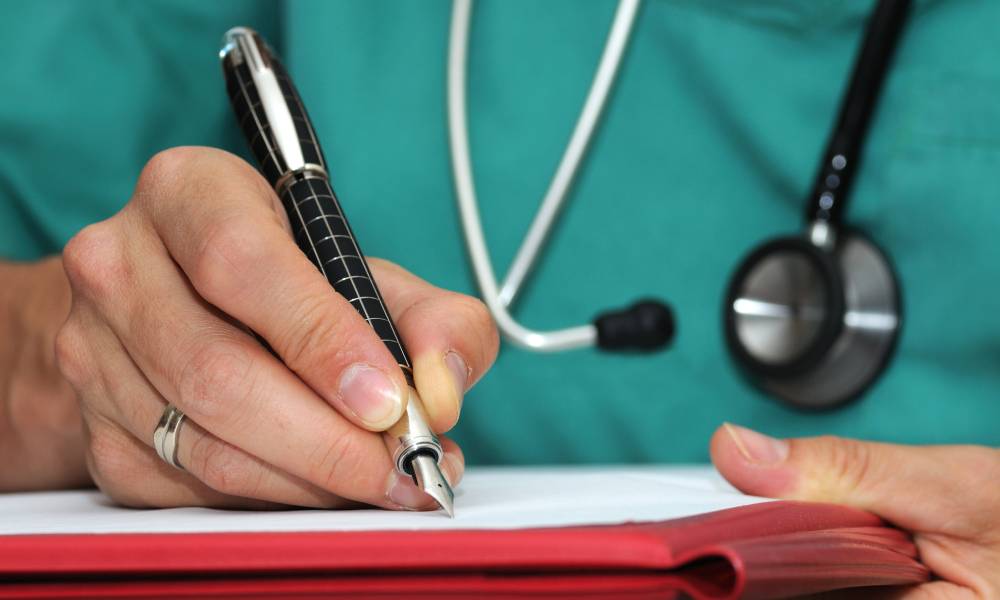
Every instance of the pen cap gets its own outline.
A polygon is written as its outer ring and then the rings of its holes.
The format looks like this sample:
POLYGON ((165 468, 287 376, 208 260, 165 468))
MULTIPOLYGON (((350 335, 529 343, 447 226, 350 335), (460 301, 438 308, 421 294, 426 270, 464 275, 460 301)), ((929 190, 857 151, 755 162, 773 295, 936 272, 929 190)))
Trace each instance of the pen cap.
POLYGON ((326 163, 313 127, 297 91, 283 66, 274 53, 258 34, 250 28, 238 27, 228 31, 224 38, 225 44, 220 54, 227 92, 240 128, 262 173, 271 185, 278 190, 286 174, 309 168, 326 172, 326 163))

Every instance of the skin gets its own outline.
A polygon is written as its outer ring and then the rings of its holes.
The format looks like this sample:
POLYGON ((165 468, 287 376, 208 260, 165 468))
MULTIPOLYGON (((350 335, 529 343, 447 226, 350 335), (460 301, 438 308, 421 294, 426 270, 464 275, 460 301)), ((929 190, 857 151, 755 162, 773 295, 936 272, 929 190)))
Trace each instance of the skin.
MULTIPOLYGON (((2 477, 6 490, 83 485, 90 479, 117 502, 137 507, 199 505, 246 507, 289 505, 336 508, 362 504, 394 509, 430 507, 431 501, 406 478, 396 475, 379 432, 396 422, 405 408, 406 383, 392 356, 350 304, 337 294, 295 245, 276 196, 253 168, 233 155, 207 148, 178 148, 156 155, 141 173, 131 201, 111 219, 86 227, 67 244, 62 257, 63 276, 53 260, 48 294, 62 299, 36 321, 63 324, 44 328, 35 346, 47 349, 43 371, 61 382, 47 400, 69 414, 74 389, 79 402, 77 414, 64 416, 67 424, 77 418, 76 454, 68 442, 64 455, 21 469, 44 444, 45 428, 20 415, 42 407, 27 383, 18 383, 8 401, 9 425, 24 442, 4 464, 13 472, 2 477), (151 434, 168 401, 188 415, 179 437, 178 460, 187 470, 175 470, 155 456, 151 434), (344 386, 346 373, 382 373, 383 386, 344 386), (62 461, 67 472, 61 476, 40 475, 62 461), (273 357, 247 330, 256 331, 278 355, 273 357)), ((414 362, 414 377, 435 431, 446 431, 457 421, 463 393, 490 367, 499 341, 488 313, 478 300, 436 288, 384 260, 371 260, 371 267, 414 362)), ((465 467, 460 449, 445 438, 444 474, 456 485, 465 467)))
POLYGON ((830 436, 784 440, 774 439, 742 427, 725 424, 711 438, 711 456, 717 468, 735 487, 749 494, 777 498, 845 504, 875 513, 890 523, 911 533, 923 563, 929 567, 938 580, 890 593, 880 590, 875 597, 911 600, 1000 598, 1000 450, 978 446, 929 446, 917 447, 857 441, 830 436))
MULTIPOLYGON (((347 302, 336 294, 290 239, 288 223, 277 198, 256 171, 237 157, 208 148, 175 148, 155 156, 142 172, 130 202, 112 218, 85 228, 67 244, 62 257, 21 265, 1 263, 0 334, 14 342, 0 345, 0 492, 96 485, 117 502, 135 507, 204 506, 263 508, 286 505, 337 508, 368 504, 391 509, 426 509, 433 504, 406 479, 395 475, 379 432, 394 423, 405 406, 390 391, 403 389, 403 377, 387 350, 347 302), (168 401, 189 415, 178 440, 182 472, 160 461, 152 447, 152 432, 168 401), (355 386, 349 395, 341 383, 359 367, 384 374, 388 387, 355 386), (269 354, 248 332, 261 335, 281 359, 269 354)), ((735 487, 753 495, 842 503, 869 510, 913 534, 921 556, 939 580, 897 593, 904 598, 998 598, 1000 587, 1000 450, 975 446, 907 447, 832 438, 776 440, 738 426, 724 425, 711 439, 712 462, 735 487)), ((498 348, 497 331, 480 301, 434 287, 391 263, 370 258, 374 275, 413 359, 416 384, 435 431, 446 432, 458 419, 463 394, 490 368, 498 348)), ((445 437, 444 472, 456 485, 465 468, 460 449, 445 437)))

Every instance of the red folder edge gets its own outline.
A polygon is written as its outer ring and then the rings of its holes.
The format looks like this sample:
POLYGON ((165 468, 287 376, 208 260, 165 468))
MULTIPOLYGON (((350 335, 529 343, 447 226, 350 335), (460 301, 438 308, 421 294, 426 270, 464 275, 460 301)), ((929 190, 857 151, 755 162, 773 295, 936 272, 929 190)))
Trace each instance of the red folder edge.
POLYGON ((914 584, 928 580, 929 572, 917 559, 916 547, 904 533, 886 526, 878 517, 859 510, 827 504, 773 501, 661 522, 537 529, 428 531, 30 535, 0 536, 0 597, 160 596, 225 595, 268 597, 302 594, 387 595, 451 590, 453 594, 475 595, 506 590, 521 595, 576 591, 580 595, 615 595, 613 591, 651 592, 680 589, 694 598, 783 597, 849 587, 914 584))

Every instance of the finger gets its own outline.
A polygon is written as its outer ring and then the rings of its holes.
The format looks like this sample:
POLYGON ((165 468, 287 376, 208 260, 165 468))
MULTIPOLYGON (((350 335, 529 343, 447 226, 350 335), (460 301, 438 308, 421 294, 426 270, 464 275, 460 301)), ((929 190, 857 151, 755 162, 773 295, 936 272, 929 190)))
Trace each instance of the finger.
POLYGON ((383 430, 395 423, 403 412, 407 396, 404 376, 392 355, 353 306, 336 291, 296 245, 276 207, 277 199, 259 174, 243 161, 222 151, 204 149, 175 149, 170 155, 153 158, 139 182, 152 190, 139 205, 150 219, 165 246, 201 297, 261 335, 282 360, 325 400, 358 425, 373 430, 383 430))
POLYGON ((76 237, 63 259, 75 289, 82 289, 87 298, 100 305, 101 313, 136 364, 160 395, 174 404, 193 421, 222 440, 278 468, 338 496, 368 504, 391 506, 386 496, 392 462, 380 436, 353 425, 253 339, 194 293, 173 261, 164 252, 140 246, 149 238, 133 234, 128 241, 136 247, 127 252, 121 247, 122 235, 106 224, 76 237), (133 256, 141 257, 142 269, 135 265, 133 256), (155 298, 155 303, 138 299, 155 298))
POLYGON ((165 463, 148 447, 115 424, 89 410, 84 410, 84 429, 87 442, 87 465, 95 484, 114 501, 125 506, 140 508, 162 508, 188 506, 209 506, 219 508, 248 509, 264 509, 282 506, 258 500, 227 495, 212 489, 192 476, 165 463))
MULTIPOLYGON (((106 424, 102 429, 122 430, 130 434, 136 443, 119 443, 116 435, 110 448, 119 452, 139 452, 147 454, 152 445, 153 431, 167 403, 137 368, 114 333, 85 304, 76 306, 57 344, 60 355, 101 356, 100 368, 87 369, 96 376, 85 378, 74 376, 74 381, 92 422, 96 419, 106 424)), ((184 485, 185 490, 167 493, 166 485, 158 485, 154 493, 146 489, 142 501, 148 505, 171 506, 182 500, 191 500, 193 490, 206 502, 217 497, 207 498, 189 479, 193 477, 224 495, 258 499, 273 503, 320 508, 340 508, 353 504, 277 469, 208 433, 188 418, 178 433, 178 458, 191 474, 184 474, 160 461, 157 471, 170 476, 163 480, 163 484, 184 485)), ((139 480, 125 478, 124 485, 139 485, 139 480)), ((114 462, 134 462, 124 456, 115 458, 114 462)), ((109 460, 106 443, 101 456, 109 460)), ((232 506, 232 500, 226 500, 225 505, 232 506)))
MULTIPOLYGON (((344 508, 355 504, 285 472, 207 432, 191 419, 186 418, 177 433, 177 461, 194 477, 211 488, 225 495, 257 499, 273 503, 316 508, 344 508)), ((126 354, 116 337, 105 343, 104 368, 114 374, 116 382, 114 388, 117 422, 148 448, 152 446, 153 431, 167 405, 166 401, 153 387, 126 354)))
POLYGON ((977 574, 989 572, 988 563, 997 559, 996 553, 983 550, 995 544, 996 524, 1000 515, 1000 487, 989 483, 1000 480, 1000 451, 984 447, 964 446, 919 447, 857 441, 830 436, 785 440, 779 440, 739 426, 725 424, 715 432, 711 441, 711 457, 721 474, 737 488, 747 493, 762 496, 838 503, 868 510, 913 533, 923 561, 939 576, 975 589, 982 589, 985 584, 977 574))
MULTIPOLYGON (((983 488, 996 495, 995 486, 983 486, 982 482, 1000 480, 1000 451, 975 447, 917 447, 858 441, 830 436, 785 440, 779 440, 736 425, 724 424, 714 435, 711 442, 712 458, 720 472, 734 485, 745 492, 763 496, 825 501, 846 504, 872 511, 906 528, 926 531, 936 523, 928 523, 928 513, 941 515, 942 521, 967 512, 966 508, 983 488)), ((963 526, 969 530, 955 533, 974 533, 983 523, 971 522, 963 526)))
POLYGON ((414 378, 434 430, 447 431, 457 422, 464 393, 489 369, 496 357, 499 341, 497 331, 492 319, 482 303, 474 298, 435 287, 393 263, 377 259, 368 259, 391 314, 396 322, 414 365, 414 378))
MULTIPOLYGON (((360 505, 332 495, 281 472, 209 434, 186 418, 178 434, 178 460, 188 471, 178 470, 164 462, 147 444, 143 444, 133 431, 87 409, 87 430, 98 430, 98 435, 88 434, 88 462, 93 478, 102 490, 119 503, 134 507, 208 506, 224 508, 271 509, 289 505, 317 508, 352 508, 360 505)), ((410 477, 392 473, 386 497, 389 507, 407 510, 423 510, 436 508, 434 501, 416 487, 410 477)), ((464 472, 464 457, 454 442, 443 437, 442 442, 445 451, 441 470, 452 485, 456 487, 464 472)), ((162 403, 153 403, 155 411, 136 410, 135 414, 154 413, 162 409, 162 403)), ((145 386, 124 385, 122 391, 133 392, 145 386)))

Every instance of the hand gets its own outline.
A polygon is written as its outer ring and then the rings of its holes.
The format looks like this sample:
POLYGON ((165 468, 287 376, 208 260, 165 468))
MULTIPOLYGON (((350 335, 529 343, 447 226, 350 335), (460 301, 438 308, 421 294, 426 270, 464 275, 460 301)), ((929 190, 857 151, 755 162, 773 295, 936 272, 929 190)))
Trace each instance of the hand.
MULTIPOLYGON (((275 194, 253 168, 233 155, 207 148, 176 148, 155 156, 143 170, 131 201, 113 218, 85 228, 67 244, 63 259, 73 296, 70 316, 56 339, 57 364, 79 394, 87 438, 88 468, 98 486, 118 502, 133 506, 187 506, 261 507, 274 504, 340 508, 360 503, 388 508, 426 508, 433 504, 408 478, 396 476, 379 432, 396 422, 405 408, 405 380, 390 353, 351 305, 335 291, 292 241, 287 220, 275 194), (179 436, 178 460, 187 470, 176 470, 159 459, 151 446, 153 431, 168 401, 188 415, 179 436), (268 342, 280 361, 252 337, 248 327, 268 342)), ((372 270, 413 359, 415 380, 434 430, 445 431, 457 421, 462 395, 491 365, 499 344, 491 319, 478 300, 441 290, 384 261, 371 260, 372 270)), ((457 445, 444 439, 443 471, 456 484, 465 466, 457 445)))
POLYGON ((973 598, 992 599, 1000 597, 1000 450, 975 446, 904 446, 863 442, 832 437, 777 440, 744 428, 727 424, 717 430, 711 441, 712 460, 724 477, 747 494, 778 498, 838 503, 865 509, 912 533, 922 561, 940 580, 900 591, 898 597, 908 600, 938 598, 973 598))
POLYGON ((55 364, 53 343, 56 333, 69 311, 70 293, 60 259, 51 258, 31 263, 0 263, 0 339, 4 340, 0 345, 0 482, 0 492, 86 487, 90 482, 82 452, 83 438, 78 404, 73 390, 60 375, 55 364))

